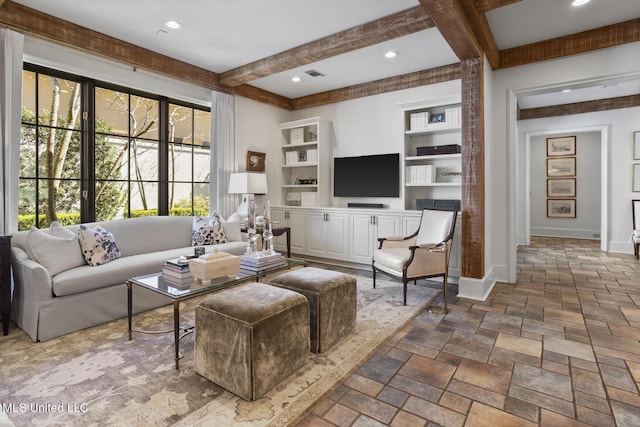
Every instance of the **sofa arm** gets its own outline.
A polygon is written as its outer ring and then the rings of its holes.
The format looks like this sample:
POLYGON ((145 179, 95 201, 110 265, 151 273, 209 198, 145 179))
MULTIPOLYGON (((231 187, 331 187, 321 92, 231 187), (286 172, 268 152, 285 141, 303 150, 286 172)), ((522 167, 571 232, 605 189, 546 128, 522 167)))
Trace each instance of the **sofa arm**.
POLYGON ((13 245, 11 249, 12 255, 12 266, 14 283, 14 287, 12 305, 12 318, 20 328, 22 328, 35 341, 37 338, 37 329, 39 312, 41 305, 46 301, 53 299, 52 281, 48 271, 40 264, 32 260, 24 250, 13 245))

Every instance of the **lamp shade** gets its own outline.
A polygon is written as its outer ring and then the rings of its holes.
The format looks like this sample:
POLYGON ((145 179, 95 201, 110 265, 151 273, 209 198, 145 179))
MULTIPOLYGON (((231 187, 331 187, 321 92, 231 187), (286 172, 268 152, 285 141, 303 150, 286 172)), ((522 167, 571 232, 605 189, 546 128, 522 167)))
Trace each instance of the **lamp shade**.
POLYGON ((260 173, 230 173, 229 188, 228 192, 234 194, 267 194, 267 183, 266 174, 260 173))

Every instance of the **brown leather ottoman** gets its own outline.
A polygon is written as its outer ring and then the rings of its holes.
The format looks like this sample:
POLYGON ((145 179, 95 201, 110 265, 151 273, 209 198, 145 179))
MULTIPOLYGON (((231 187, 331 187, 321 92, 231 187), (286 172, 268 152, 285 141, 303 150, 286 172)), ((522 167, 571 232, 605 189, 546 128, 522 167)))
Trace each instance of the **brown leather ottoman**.
POLYGON ((268 283, 272 285, 299 292, 309 300, 310 315, 311 351, 315 353, 324 353, 354 330, 356 321, 356 309, 357 293, 356 280, 353 276, 329 270, 311 267, 307 267, 288 272, 275 277, 268 283))
POLYGON ((306 297, 292 291, 260 283, 249 283, 219 291, 202 301, 196 308, 194 366, 196 372, 214 383, 246 400, 257 399, 307 362, 310 356, 309 337, 309 309, 306 297))

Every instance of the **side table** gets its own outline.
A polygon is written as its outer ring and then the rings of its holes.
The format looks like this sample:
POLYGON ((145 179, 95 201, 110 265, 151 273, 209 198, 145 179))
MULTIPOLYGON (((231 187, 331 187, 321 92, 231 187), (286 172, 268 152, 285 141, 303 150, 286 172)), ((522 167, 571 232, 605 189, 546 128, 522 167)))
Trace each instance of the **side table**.
POLYGON ((3 335, 8 335, 11 315, 11 244, 10 246, 11 236, 0 236, 0 314, 2 318, 3 335))

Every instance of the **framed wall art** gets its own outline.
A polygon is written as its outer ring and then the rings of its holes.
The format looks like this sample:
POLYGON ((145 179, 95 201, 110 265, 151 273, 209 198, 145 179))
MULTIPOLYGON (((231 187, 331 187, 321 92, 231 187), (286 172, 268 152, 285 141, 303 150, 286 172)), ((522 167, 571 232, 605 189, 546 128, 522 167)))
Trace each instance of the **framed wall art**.
POLYGON ((266 154, 258 152, 248 151, 247 154, 246 166, 246 170, 250 172, 265 172, 265 162, 266 154))
POLYGON ((559 137, 547 138, 547 157, 574 156, 576 155, 576 136, 568 136, 566 137, 559 137))
POLYGON ((576 218, 576 199, 547 199, 547 217, 552 218, 576 218))
POLYGON ((633 146, 633 159, 636 160, 640 160, 640 131, 635 131, 634 133, 633 146))
POLYGON ((552 198, 559 198, 576 197, 576 178, 566 178, 562 179, 547 179, 547 197, 552 198))
POLYGON ((633 170, 632 187, 632 191, 635 192, 640 192, 640 164, 633 164, 633 170))
POLYGON ((561 177, 576 176, 576 157, 563 157, 561 158, 547 158, 547 177, 561 177))

